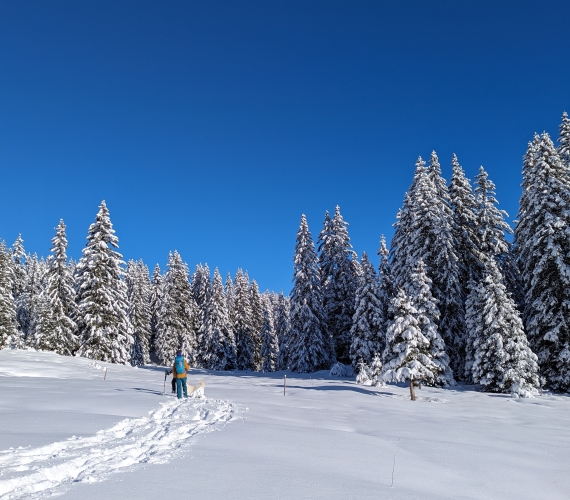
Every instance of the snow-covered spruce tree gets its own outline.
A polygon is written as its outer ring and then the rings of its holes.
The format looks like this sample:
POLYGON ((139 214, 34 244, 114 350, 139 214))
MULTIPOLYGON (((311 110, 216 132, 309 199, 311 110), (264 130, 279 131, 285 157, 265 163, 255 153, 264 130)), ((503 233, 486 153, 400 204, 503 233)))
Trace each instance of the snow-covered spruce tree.
POLYGON ((446 181, 443 177, 441 167, 436 152, 432 151, 428 168, 429 175, 435 187, 438 198, 444 202, 446 211, 448 216, 452 215, 450 206, 451 205, 449 192, 446 181))
POLYGON ((149 304, 151 315, 151 330, 150 351, 150 355, 154 357, 159 313, 161 307, 163 290, 163 277, 161 274, 160 266, 156 263, 151 280, 151 287, 149 304))
POLYGON ((204 352, 206 348, 202 338, 205 321, 206 310, 209 299, 212 292, 212 283, 210 277, 210 270, 208 265, 206 262, 205 266, 198 264, 191 280, 191 286, 192 294, 196 303, 197 309, 197 313, 196 322, 198 326, 196 333, 196 339, 198 347, 198 363, 201 367, 203 363, 201 356, 204 352))
POLYGON ((400 289, 396 297, 392 299, 391 308, 393 312, 393 318, 390 322, 387 332, 387 343, 384 355, 385 360, 382 377, 385 381, 398 382, 409 381, 411 399, 415 401, 414 385, 424 383, 433 384, 437 377, 438 367, 431 358, 429 340, 422 334, 417 311, 404 291, 400 289))
POLYGON ((525 296, 524 322, 531 345, 538 358, 539 366, 549 388, 557 392, 567 392, 570 388, 570 192, 566 170, 550 137, 546 133, 529 145, 523 168, 523 189, 515 235, 525 296))
POLYGON ((373 266, 364 251, 361 260, 363 274, 356 292, 356 298, 355 303, 356 307, 351 332, 352 341, 350 353, 352 365, 355 369, 361 363, 367 367, 371 366, 374 356, 382 353, 385 347, 385 333, 382 329, 386 322, 384 315, 380 286, 373 266))
POLYGON ((24 290, 20 297, 21 327, 24 341, 26 345, 34 348, 38 348, 40 332, 37 329, 40 318, 40 313, 42 297, 44 292, 46 268, 45 261, 38 259, 37 254, 27 256, 25 270, 26 276, 24 290))
POLYGON ((73 276, 67 264, 67 249, 68 245, 64 221, 60 219, 52 244, 51 253, 45 278, 46 286, 41 301, 36 348, 43 350, 53 351, 61 355, 72 356, 78 348, 77 327, 75 320, 78 315, 75 299, 75 284, 73 276))
POLYGON ((283 291, 280 291, 277 304, 274 310, 274 324, 279 346, 279 355, 277 363, 277 370, 285 370, 289 368, 289 354, 290 332, 290 311, 288 298, 284 296, 283 291))
POLYGON ((437 324, 439 317, 439 310, 437 306, 437 301, 432 294, 432 282, 426 273, 425 266, 421 258, 414 268, 410 281, 405 285, 404 289, 412 303, 416 311, 419 327, 423 335, 430 342, 429 355, 436 368, 432 369, 435 378, 425 381, 429 385, 444 386, 455 385, 453 374, 449 366, 449 357, 446 352, 444 342, 437 328, 437 324))
POLYGON ((12 246, 11 253, 13 260, 13 290, 14 300, 17 301, 24 290, 26 279, 25 265, 26 261, 26 253, 24 247, 24 241, 20 233, 12 246))
POLYGON ((128 304, 125 284, 122 279, 123 267, 122 255, 115 250, 118 246, 118 239, 115 235, 106 205, 104 200, 100 206, 94 223, 90 226, 87 237, 87 243, 77 267, 76 281, 78 316, 77 325, 81 343, 77 355, 97 360, 122 364, 131 364, 131 347, 133 343, 132 328, 128 315, 128 304))
POLYGON ((389 255, 390 253, 386 246, 385 236, 381 234, 380 247, 377 254, 380 256, 380 261, 378 273, 379 287, 382 312, 382 316, 384 319, 384 323, 381 328, 383 335, 383 342, 385 345, 385 333, 387 329, 388 321, 391 319, 389 315, 389 308, 390 302, 395 295, 391 273, 391 265, 389 259, 389 255))
POLYGON ((232 329, 233 331, 233 326, 235 322, 233 315, 234 307, 233 302, 235 293, 234 288, 234 284, 230 273, 228 273, 226 277, 224 291, 226 299, 226 304, 232 329))
POLYGON ((263 299, 263 317, 260 337, 261 335, 261 346, 260 353, 262 361, 261 372, 271 372, 276 371, 279 354, 278 350, 279 346, 277 337, 274 325, 273 310, 268 298, 263 299))
POLYGON ((127 295, 129 303, 129 317, 133 326, 134 340, 131 358, 131 362, 133 366, 141 366, 150 363, 150 351, 151 323, 152 315, 150 306, 151 286, 148 269, 141 259, 136 263, 132 260, 128 262, 125 278, 127 286, 127 295))
POLYGON ((196 356, 196 345, 195 320, 197 313, 197 307, 191 292, 188 269, 187 264, 183 262, 180 253, 176 252, 170 253, 167 265, 167 271, 164 277, 162 299, 158 317, 155 347, 155 353, 160 364, 169 366, 172 362, 178 349, 182 350, 183 355, 191 366, 195 366, 196 356))
POLYGON ((232 356, 231 351, 235 349, 235 345, 230 345, 233 339, 225 294, 221 276, 217 268, 214 270, 214 277, 211 289, 208 295, 205 312, 203 332, 202 338, 204 349, 202 353, 202 361, 204 368, 214 370, 223 370, 228 369, 229 359, 227 358, 232 356))
MULTIPOLYGON (((568 176, 570 176, 570 120, 568 116, 567 112, 563 112, 562 121, 559 127, 558 149, 558 153, 561 161, 566 170, 568 176)), ((570 184, 570 179, 568 181, 570 184)))
POLYGON ((294 268, 293 287, 290 298, 290 331, 289 354, 289 368, 293 371, 304 373, 330 368, 333 361, 330 357, 331 338, 327 330, 321 290, 321 279, 313 241, 304 213, 297 234, 294 261, 294 268))
POLYGON ((16 310, 12 291, 13 287, 13 271, 12 258, 7 249, 4 242, 0 240, 0 349, 9 347, 13 338, 18 336, 16 316, 16 310))
POLYGON ((256 350, 252 320, 252 315, 250 295, 249 280, 242 270, 238 269, 235 278, 235 282, 233 303, 234 332, 236 345, 237 367, 238 370, 251 371, 255 370, 255 356, 256 350))
POLYGON ((505 232, 512 235, 513 231, 505 219, 508 215, 506 211, 497 209, 498 202, 495 196, 495 185, 490 179, 484 168, 480 167, 479 172, 475 177, 475 189, 477 204, 477 234, 479 245, 481 262, 485 262, 489 258, 493 257, 498 263, 507 288, 516 298, 521 297, 519 273, 514 259, 510 252, 511 246, 505 237, 505 232))
POLYGON ((409 192, 405 197, 403 206, 399 213, 391 246, 392 264, 391 271, 395 287, 403 287, 408 281, 417 261, 422 257, 432 283, 432 292, 438 303, 440 314, 438 329, 445 342, 451 365, 456 376, 460 377, 464 371, 464 341, 465 323, 463 294, 459 281, 459 271, 458 258, 455 252, 456 244, 452 230, 452 213, 445 196, 440 196, 438 192, 446 181, 440 180, 435 185, 433 179, 439 176, 438 169, 429 170, 424 167, 424 163, 420 156, 417 163, 413 182, 409 192))
POLYGON ((256 280, 252 280, 250 287, 250 299, 252 315, 251 319, 252 327, 252 337, 254 348, 254 354, 255 370, 261 369, 262 359, 260 352, 261 348, 261 330, 263 322, 263 316, 264 304, 256 280))
POLYGON ((338 205, 332 221, 326 212, 324 226, 319 236, 318 249, 320 253, 319 262, 323 299, 323 304, 327 320, 328 330, 334 341, 336 358, 340 361, 346 363, 350 362, 350 354, 352 318, 355 310, 355 296, 357 284, 357 265, 355 265, 356 256, 352 248, 347 228, 348 224, 343 219, 338 205))
POLYGON ((471 289, 467 302, 467 317, 468 334, 466 367, 470 369, 473 382, 481 384, 483 391, 509 393, 522 397, 529 397, 536 393, 539 385, 537 358, 528 345, 519 313, 512 298, 505 288, 498 264, 491 258, 486 261, 486 270, 481 281, 477 285, 472 279, 470 283, 471 289))
POLYGON ((27 283, 26 260, 27 256, 24 247, 24 241, 20 233, 12 246, 11 253, 13 258, 12 263, 12 288, 16 311, 18 334, 11 338, 11 343, 14 348, 23 348, 28 327, 29 321, 29 313, 26 307, 26 303, 24 295, 27 283))
POLYGON ((234 284, 230 273, 227 273, 224 290, 226 302, 226 308, 228 312, 229 324, 229 336, 227 344, 229 348, 227 358, 228 359, 227 370, 233 370, 237 369, 237 352, 235 332, 234 302, 234 284))
POLYGON ((470 278, 480 276, 483 266, 481 259, 478 229, 478 204, 469 179, 466 176, 463 169, 459 163, 455 153, 452 158, 452 173, 449 190, 450 201, 453 214, 453 223, 452 228, 455 234, 456 248, 458 259, 459 275, 463 293, 464 300, 468 293, 468 283, 470 278))

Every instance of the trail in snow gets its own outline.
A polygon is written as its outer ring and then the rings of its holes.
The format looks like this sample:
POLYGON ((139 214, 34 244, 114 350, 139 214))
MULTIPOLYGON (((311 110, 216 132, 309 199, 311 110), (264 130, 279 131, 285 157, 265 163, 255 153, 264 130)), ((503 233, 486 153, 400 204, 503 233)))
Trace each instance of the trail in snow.
POLYGON ((147 417, 123 420, 111 428, 100 431, 92 437, 77 437, 32 449, 0 450, 0 499, 39 498, 59 487, 74 482, 94 482, 103 480, 111 474, 141 463, 166 463, 186 445, 193 436, 218 429, 233 419, 235 412, 234 406, 225 401, 208 399, 204 400, 189 399, 162 404, 147 417))

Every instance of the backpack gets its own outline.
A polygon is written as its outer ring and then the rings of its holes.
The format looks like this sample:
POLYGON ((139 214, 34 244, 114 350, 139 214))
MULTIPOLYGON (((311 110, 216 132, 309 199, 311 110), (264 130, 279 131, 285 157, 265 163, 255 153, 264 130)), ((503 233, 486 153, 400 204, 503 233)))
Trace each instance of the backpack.
POLYGON ((175 370, 178 375, 185 373, 185 365, 184 358, 181 356, 176 356, 175 361, 175 370))

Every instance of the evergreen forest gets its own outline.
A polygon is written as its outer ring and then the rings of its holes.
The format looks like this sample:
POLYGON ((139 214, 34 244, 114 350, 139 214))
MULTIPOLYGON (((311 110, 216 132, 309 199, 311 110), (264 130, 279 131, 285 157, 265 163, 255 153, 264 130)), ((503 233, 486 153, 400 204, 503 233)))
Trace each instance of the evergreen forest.
POLYGON ((558 393, 570 391, 570 120, 564 112, 556 142, 546 133, 534 135, 522 160, 522 195, 514 229, 507 221, 508 214, 500 209, 495 186, 483 166, 473 180, 468 178, 455 155, 451 158, 452 174, 448 183, 443 177, 438 155, 433 151, 428 162, 418 157, 411 185, 396 216, 391 244, 381 235, 377 258, 355 254, 339 207, 326 215, 315 241, 304 214, 301 218, 293 258, 293 285, 290 295, 260 290, 256 281, 241 269, 224 279, 217 270, 198 263, 192 270, 176 250, 169 255, 166 270, 156 265, 151 272, 143 260, 124 262, 106 204, 103 200, 87 234, 87 243, 78 262, 68 259, 65 221, 58 224, 47 259, 27 253, 21 236, 10 246, 0 241, 0 348, 43 350, 102 361, 137 366, 153 363, 168 366, 179 348, 191 366, 214 370, 313 372, 332 369, 330 373, 346 373, 346 364, 352 367, 360 384, 379 385, 389 382, 408 382, 412 395, 415 385, 452 386, 459 382, 480 385, 481 390, 530 397, 544 388, 558 393))

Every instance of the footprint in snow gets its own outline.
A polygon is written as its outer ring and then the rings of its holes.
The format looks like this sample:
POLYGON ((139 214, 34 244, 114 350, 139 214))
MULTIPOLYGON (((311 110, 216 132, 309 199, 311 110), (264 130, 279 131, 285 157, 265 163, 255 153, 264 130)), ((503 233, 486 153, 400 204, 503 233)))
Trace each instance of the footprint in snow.
POLYGON ((163 404, 146 417, 124 420, 109 429, 102 430, 90 437, 75 437, 45 446, 29 449, 23 448, 0 451, 0 476, 7 479, 0 480, 0 498, 33 500, 43 494, 76 482, 99 482, 112 474, 142 463, 166 463, 187 444, 193 436, 220 428, 234 418, 234 406, 225 401, 209 399, 179 402, 175 401, 163 404))

